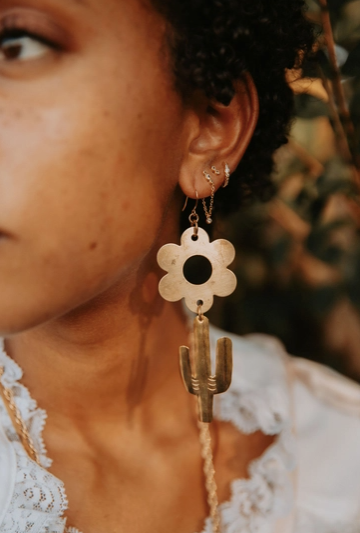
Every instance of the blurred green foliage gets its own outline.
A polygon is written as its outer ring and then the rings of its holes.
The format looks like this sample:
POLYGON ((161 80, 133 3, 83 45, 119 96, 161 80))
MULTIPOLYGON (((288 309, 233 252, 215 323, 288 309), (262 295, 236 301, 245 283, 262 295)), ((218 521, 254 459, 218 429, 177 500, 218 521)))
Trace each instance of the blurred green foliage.
POLYGON ((360 211, 358 196, 360 141, 360 0, 328 0, 338 70, 329 59, 329 35, 323 31, 324 11, 316 0, 308 0, 308 15, 319 30, 315 60, 305 67, 301 80, 297 79, 291 85, 296 95, 296 117, 290 136, 290 142, 276 154, 277 169, 273 176, 278 188, 277 197, 268 204, 255 203, 242 207, 241 211, 218 225, 217 236, 224 236, 233 242, 237 249, 237 259, 233 266, 239 281, 237 292, 230 298, 217 300, 211 319, 225 329, 241 334, 261 332, 277 336, 282 340, 290 353, 325 363, 356 379, 360 379, 360 211), (351 114, 351 123, 345 114, 336 92, 340 85, 344 92, 346 104, 351 114))

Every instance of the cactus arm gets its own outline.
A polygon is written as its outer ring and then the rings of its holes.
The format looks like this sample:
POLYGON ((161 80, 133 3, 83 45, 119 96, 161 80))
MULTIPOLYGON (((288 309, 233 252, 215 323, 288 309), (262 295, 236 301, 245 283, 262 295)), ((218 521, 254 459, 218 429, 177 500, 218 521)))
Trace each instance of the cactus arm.
POLYGON ((185 346, 180 346, 180 368, 182 377, 186 390, 191 394, 196 394, 194 390, 192 380, 192 376, 190 360, 190 353, 189 348, 185 346))
POLYGON ((233 361, 232 358, 232 342, 228 337, 223 337, 217 341, 216 366, 216 373, 215 377, 216 383, 216 394, 222 393, 228 390, 230 386, 231 382, 233 361))

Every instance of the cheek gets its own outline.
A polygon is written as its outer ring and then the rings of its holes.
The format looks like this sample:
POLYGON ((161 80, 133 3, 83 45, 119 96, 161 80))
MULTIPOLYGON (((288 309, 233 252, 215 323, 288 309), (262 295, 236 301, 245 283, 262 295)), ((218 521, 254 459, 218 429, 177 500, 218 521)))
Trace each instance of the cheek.
POLYGON ((0 262, 0 325, 4 331, 19 330, 38 324, 87 300, 126 273, 149 251, 159 230, 165 203, 171 194, 176 182, 177 169, 173 159, 178 141, 176 118, 180 119, 176 109, 162 109, 162 121, 157 120, 159 112, 154 104, 141 106, 135 95, 129 106, 121 107, 111 93, 103 98, 104 89, 98 86, 96 91, 81 98, 73 94, 59 104, 39 107, 15 109, 7 108, 7 113, 3 113, 4 133, 0 133, 0 140, 3 156, 0 165, 0 227, 14 235, 14 239, 0 243, 0 262), (173 120, 164 115, 169 112, 173 120), (172 124, 166 128, 160 124, 172 124))

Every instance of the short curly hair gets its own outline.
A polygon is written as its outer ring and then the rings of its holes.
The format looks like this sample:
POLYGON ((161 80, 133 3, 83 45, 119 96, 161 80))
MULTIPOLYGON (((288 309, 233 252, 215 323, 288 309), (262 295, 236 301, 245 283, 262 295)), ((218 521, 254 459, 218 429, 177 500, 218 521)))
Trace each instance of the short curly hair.
POLYGON ((209 99, 214 99, 227 106, 235 95, 234 82, 240 79, 245 72, 250 72, 258 91, 260 110, 259 120, 251 142, 227 189, 221 189, 217 196, 217 212, 224 214, 235 210, 249 194, 264 199, 270 197, 274 189, 270 177, 273 167, 273 152, 286 142, 289 126, 294 110, 294 96, 285 79, 285 70, 300 67, 305 58, 309 57, 313 47, 314 33, 311 23, 304 17, 305 0, 150 0, 153 5, 168 21, 170 28, 169 35, 176 86, 186 99, 196 90, 202 90, 209 99))

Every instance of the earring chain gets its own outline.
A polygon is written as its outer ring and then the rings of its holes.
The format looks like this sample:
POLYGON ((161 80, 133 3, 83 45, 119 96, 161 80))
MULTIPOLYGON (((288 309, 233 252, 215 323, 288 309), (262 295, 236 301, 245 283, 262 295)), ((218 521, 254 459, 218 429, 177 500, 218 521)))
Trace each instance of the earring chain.
MULTIPOLYGON (((210 203, 208 208, 205 198, 202 202, 204 210, 207 224, 211 224, 213 220, 212 221, 212 217, 214 206, 214 201, 216 189, 215 184, 211 176, 207 171, 203 171, 203 173, 210 186, 211 190, 210 197, 210 203)), ((231 174, 230 168, 228 164, 224 163, 223 165, 224 169, 224 181, 222 187, 225 188, 229 185, 231 174)), ((212 173, 217 176, 221 175, 221 171, 219 170, 213 165, 211 168, 212 173)))
POLYGON ((209 207, 208 209, 205 198, 202 199, 202 202, 205 214, 207 224, 211 224, 213 220, 212 221, 212 216, 214 205, 214 201, 216 188, 213 180, 212 180, 211 176, 208 172, 204 171, 203 172, 203 173, 206 179, 210 185, 211 191, 209 207))

